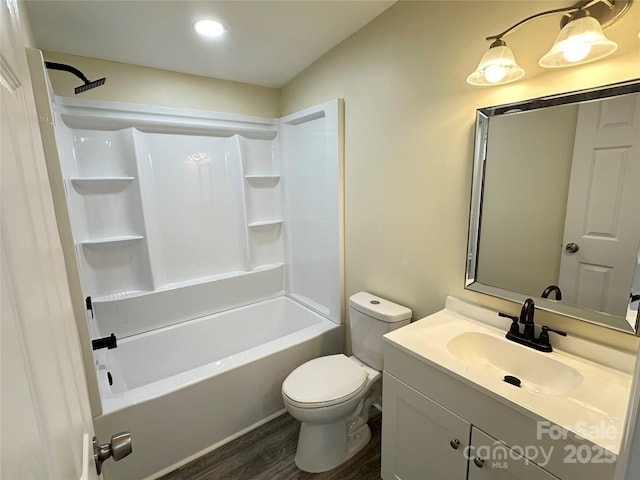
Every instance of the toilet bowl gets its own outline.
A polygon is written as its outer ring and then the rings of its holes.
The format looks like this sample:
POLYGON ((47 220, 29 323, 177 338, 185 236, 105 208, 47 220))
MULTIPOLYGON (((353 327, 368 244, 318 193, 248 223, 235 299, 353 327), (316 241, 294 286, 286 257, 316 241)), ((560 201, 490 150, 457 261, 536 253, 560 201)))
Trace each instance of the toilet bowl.
POLYGON ((295 369, 284 381, 282 387, 283 401, 288 412, 301 423, 295 460, 299 469, 313 473, 328 471, 343 463, 363 448, 370 441, 371 433, 367 423, 371 406, 381 399, 382 334, 409 323, 412 314, 409 309, 361 291, 350 298, 350 324, 354 354, 351 358, 341 354, 320 357, 309 361, 295 369))
POLYGON ((296 465, 302 470, 313 473, 317 473, 331 470, 353 456, 367 444, 370 438, 370 430, 367 424, 372 403, 380 398, 380 383, 381 373, 365 365, 356 358, 339 354, 314 359, 300 366, 289 375, 283 384, 283 398, 287 410, 293 417, 302 422, 295 459, 296 465), (326 392, 321 390, 321 385, 330 385, 326 392))

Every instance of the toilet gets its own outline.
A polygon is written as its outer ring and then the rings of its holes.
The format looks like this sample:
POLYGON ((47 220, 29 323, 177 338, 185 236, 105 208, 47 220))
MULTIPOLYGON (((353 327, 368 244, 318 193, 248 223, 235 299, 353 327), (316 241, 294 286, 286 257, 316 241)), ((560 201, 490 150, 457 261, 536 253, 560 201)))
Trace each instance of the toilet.
POLYGON ((295 463, 300 470, 312 473, 326 472, 343 463, 357 453, 370 441, 371 433, 367 422, 372 404, 379 405, 381 400, 381 379, 383 363, 383 335, 409 323, 412 313, 410 309, 365 292, 358 292, 349 298, 349 319, 353 356, 349 357, 343 354, 325 356, 310 360, 297 368, 283 381, 282 394, 286 410, 301 423, 295 459, 295 463))

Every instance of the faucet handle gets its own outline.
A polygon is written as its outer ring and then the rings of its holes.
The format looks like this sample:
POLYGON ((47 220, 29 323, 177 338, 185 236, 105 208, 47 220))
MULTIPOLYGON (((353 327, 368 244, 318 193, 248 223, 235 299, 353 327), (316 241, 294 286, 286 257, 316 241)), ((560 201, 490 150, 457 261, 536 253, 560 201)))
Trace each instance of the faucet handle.
POLYGON ((542 326, 541 328, 542 330, 539 337, 538 343, 543 346, 550 346, 549 336, 548 332, 550 331, 562 336, 567 336, 567 333, 547 326, 542 326))
POLYGON ((501 312, 498 312, 498 316, 508 318, 515 322, 519 321, 519 317, 501 312))
POLYGON ((510 315, 502 312, 498 312, 498 316, 508 318, 512 320, 512 323, 510 327, 509 333, 518 336, 520 335, 519 328, 519 317, 517 316, 510 315))

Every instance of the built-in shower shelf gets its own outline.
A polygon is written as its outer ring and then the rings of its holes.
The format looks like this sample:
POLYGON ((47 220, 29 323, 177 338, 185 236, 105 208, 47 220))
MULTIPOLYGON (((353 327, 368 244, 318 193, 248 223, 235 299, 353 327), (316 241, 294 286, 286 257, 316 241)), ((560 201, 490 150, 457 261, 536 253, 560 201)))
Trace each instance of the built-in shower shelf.
POLYGON ((127 187, 136 177, 131 176, 107 176, 103 177, 76 177, 70 179, 71 183, 79 193, 115 193, 120 191, 127 187))
POLYGON ((277 185, 280 179, 280 175, 245 175, 245 179, 246 179, 251 183, 255 184, 256 186, 263 185, 269 186, 273 186, 277 185))
POLYGON ((126 236, 118 236, 95 239, 82 241, 81 245, 90 247, 95 246, 103 246, 112 245, 120 243, 127 242, 143 240, 145 236, 133 235, 126 236))
POLYGON ((274 297, 284 295, 284 266, 281 262, 246 271, 231 272, 178 282, 157 287, 148 286, 129 288, 123 291, 99 296, 91 296, 91 303, 94 315, 105 331, 113 332, 119 337, 125 337, 205 316, 274 297))
POLYGON ((258 221, 247 224, 251 228, 258 228, 273 227, 278 226, 282 224, 282 220, 279 220, 276 219, 272 220, 258 221))
POLYGON ((252 273, 271 270, 284 267, 284 263, 282 262, 278 262, 274 263, 262 265, 257 266, 251 269, 252 273))
POLYGON ((112 302, 126 299, 148 294, 152 290, 128 290, 130 291, 125 291, 98 297, 92 297, 92 301, 94 304, 98 302, 112 302))

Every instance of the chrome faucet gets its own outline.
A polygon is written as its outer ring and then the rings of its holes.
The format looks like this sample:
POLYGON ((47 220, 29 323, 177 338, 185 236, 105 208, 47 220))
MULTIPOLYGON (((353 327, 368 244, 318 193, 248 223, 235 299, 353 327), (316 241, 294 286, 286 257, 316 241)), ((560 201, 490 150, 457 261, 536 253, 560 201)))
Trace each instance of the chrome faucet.
POLYGON ((535 325, 534 321, 535 305, 533 299, 527 297, 522 305, 519 317, 499 312, 498 315, 502 317, 510 318, 512 322, 511 326, 506 335, 507 339, 540 351, 547 352, 552 352, 552 347, 549 341, 548 331, 550 331, 566 337, 566 332, 553 329, 547 326, 542 326, 542 332, 537 340, 535 336, 535 325), (524 324, 524 328, 522 333, 520 333, 519 323, 524 324))

